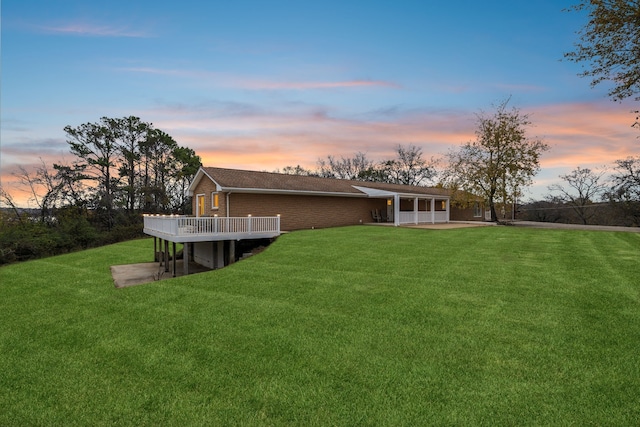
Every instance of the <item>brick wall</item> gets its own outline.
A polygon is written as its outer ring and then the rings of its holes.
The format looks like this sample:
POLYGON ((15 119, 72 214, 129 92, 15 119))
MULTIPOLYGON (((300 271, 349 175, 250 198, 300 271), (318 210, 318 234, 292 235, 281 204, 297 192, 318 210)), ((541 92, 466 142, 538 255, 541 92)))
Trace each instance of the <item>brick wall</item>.
POLYGON ((386 199, 354 198, 319 196, 244 194, 230 194, 230 216, 245 216, 249 214, 253 216, 274 216, 279 214, 281 218, 281 230, 290 230, 320 228, 361 224, 373 221, 370 210, 377 209, 386 209, 386 199))
POLYGON ((464 207, 466 208, 452 206, 450 210, 450 221, 484 221, 484 216, 483 218, 484 212, 481 205, 481 217, 474 217, 474 211, 473 207, 464 207))
POLYGON ((203 178, 198 184, 195 189, 192 205, 194 215, 197 213, 196 206, 198 194, 204 194, 205 198, 205 216, 212 216, 216 214, 220 216, 226 216, 226 193, 218 193, 219 204, 217 209, 212 209, 212 193, 216 191, 215 185, 209 178, 203 178))

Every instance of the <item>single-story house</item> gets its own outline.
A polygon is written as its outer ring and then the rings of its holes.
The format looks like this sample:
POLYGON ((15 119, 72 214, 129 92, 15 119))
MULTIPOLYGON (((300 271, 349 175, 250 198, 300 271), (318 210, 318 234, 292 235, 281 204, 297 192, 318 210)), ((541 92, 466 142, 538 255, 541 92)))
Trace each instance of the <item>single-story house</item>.
POLYGON ((284 231, 352 225, 376 222, 383 222, 395 225, 429 223, 444 223, 454 220, 484 220, 480 204, 469 208, 453 207, 447 189, 357 181, 211 167, 200 167, 187 191, 193 198, 193 217, 145 215, 145 233, 163 240, 167 254, 167 242, 184 243, 185 259, 193 258, 197 262, 215 269, 234 261, 235 241, 272 238, 284 231))

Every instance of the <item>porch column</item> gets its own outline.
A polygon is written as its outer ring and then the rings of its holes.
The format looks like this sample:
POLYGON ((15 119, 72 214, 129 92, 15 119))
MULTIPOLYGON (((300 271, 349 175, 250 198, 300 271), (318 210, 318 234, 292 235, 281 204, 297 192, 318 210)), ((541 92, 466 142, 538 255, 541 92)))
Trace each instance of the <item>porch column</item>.
POLYGON ((400 198, 398 194, 394 194, 394 225, 399 227, 400 223, 400 198))
POLYGON ((446 199, 446 222, 448 223, 450 220, 450 200, 448 199, 446 199))
POLYGON ((419 206, 418 199, 416 196, 414 199, 414 206, 413 210, 414 218, 414 224, 416 224, 417 225, 419 221, 418 220, 418 212, 419 206))
POLYGON ((430 203, 431 219, 431 223, 434 224, 435 224, 435 198, 431 198, 430 203))

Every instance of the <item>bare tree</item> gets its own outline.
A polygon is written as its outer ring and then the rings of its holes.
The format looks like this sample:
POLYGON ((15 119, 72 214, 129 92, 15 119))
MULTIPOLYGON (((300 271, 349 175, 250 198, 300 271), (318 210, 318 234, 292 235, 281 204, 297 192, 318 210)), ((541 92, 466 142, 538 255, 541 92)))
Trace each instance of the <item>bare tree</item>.
POLYGON ((605 171, 595 171, 588 168, 582 169, 578 167, 570 173, 565 175, 560 175, 560 178, 567 184, 554 184, 548 187, 553 194, 549 200, 561 201, 571 207, 578 216, 582 223, 586 225, 591 218, 595 216, 597 207, 594 203, 602 200, 609 186, 605 181, 605 171))
POLYGON ((629 157, 623 160, 617 160, 614 174, 612 176, 613 185, 609 194, 610 199, 619 207, 625 217, 631 220, 632 223, 637 224, 640 222, 640 157, 629 157))
POLYGON ((374 163, 367 158, 365 153, 359 152, 352 158, 346 158, 342 157, 338 160, 333 156, 329 155, 326 159, 318 159, 318 174, 323 177, 352 180, 360 180, 363 174, 371 168, 373 167, 374 163))
POLYGON ((407 146, 398 145, 396 149, 397 157, 393 159, 382 162, 379 167, 380 173, 386 182, 408 185, 419 186, 428 185, 436 175, 436 171, 435 167, 436 161, 432 157, 429 161, 423 158, 422 149, 411 144, 407 146))
POLYGON ((52 211, 58 203, 59 187, 55 174, 52 174, 44 161, 40 157, 40 163, 33 172, 29 172, 25 167, 19 166, 17 172, 12 173, 19 181, 21 185, 29 195, 29 201, 34 203, 40 211, 40 221, 44 223, 51 217, 52 211))
POLYGON ((6 191, 4 187, 0 183, 0 203, 5 204, 13 211, 20 224, 24 224, 24 220, 11 194, 6 191))
POLYGON ((273 172, 278 173, 280 173, 290 175, 311 176, 316 175, 312 170, 306 169, 299 165, 293 166, 288 166, 284 167, 281 172, 278 168, 273 172))

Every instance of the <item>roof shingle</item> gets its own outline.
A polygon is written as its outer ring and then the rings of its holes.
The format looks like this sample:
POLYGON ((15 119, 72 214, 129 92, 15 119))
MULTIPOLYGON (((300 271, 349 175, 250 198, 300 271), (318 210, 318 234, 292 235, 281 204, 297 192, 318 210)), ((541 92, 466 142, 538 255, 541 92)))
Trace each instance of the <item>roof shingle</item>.
POLYGON ((356 196, 364 194, 353 186, 356 186, 404 194, 432 195, 449 196, 448 190, 440 188, 412 186, 406 185, 360 181, 285 174, 212 167, 203 167, 204 171, 218 184, 224 189, 231 189, 289 191, 352 194, 356 196))

